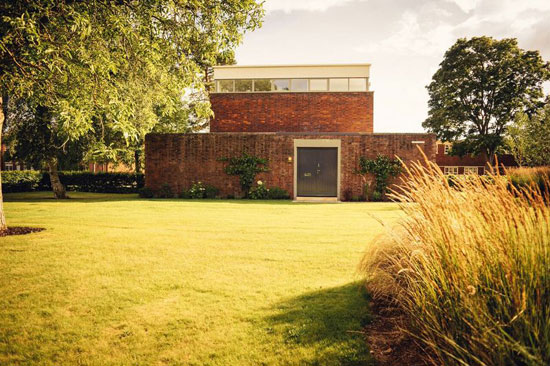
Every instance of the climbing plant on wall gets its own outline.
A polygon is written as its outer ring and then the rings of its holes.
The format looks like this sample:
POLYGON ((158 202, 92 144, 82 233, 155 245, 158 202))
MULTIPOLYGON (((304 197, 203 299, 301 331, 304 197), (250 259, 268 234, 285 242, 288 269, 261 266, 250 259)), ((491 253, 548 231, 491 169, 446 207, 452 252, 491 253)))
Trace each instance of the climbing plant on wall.
MULTIPOLYGON (((374 159, 368 159, 362 156, 359 161, 359 168, 357 169, 357 173, 363 176, 366 187, 367 187, 368 175, 371 174, 374 178, 374 185, 372 193, 372 200, 382 200, 386 193, 390 178, 395 177, 400 174, 402 166, 400 161, 396 159, 391 159, 388 157, 383 155, 379 155, 374 159)), ((366 197, 369 192, 365 192, 366 197)))
POLYGON ((245 197, 248 197, 249 192, 257 174, 259 173, 268 171, 268 159, 257 157, 244 152, 241 156, 235 157, 224 157, 219 160, 223 161, 228 163, 223 170, 229 175, 234 175, 239 176, 239 181, 245 197))

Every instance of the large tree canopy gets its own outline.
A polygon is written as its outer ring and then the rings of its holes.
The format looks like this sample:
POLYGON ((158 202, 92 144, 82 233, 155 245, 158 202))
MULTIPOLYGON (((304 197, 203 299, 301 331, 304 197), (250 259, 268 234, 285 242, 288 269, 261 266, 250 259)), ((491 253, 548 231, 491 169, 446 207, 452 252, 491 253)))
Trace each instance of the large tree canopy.
POLYGON ((433 132, 442 140, 454 142, 453 151, 461 155, 468 153, 482 153, 487 155, 488 161, 492 163, 495 152, 503 145, 507 126, 511 123, 518 112, 533 113, 542 106, 543 91, 542 83, 550 78, 550 64, 543 61, 538 51, 526 51, 519 48, 515 39, 496 40, 490 37, 476 37, 469 40, 461 38, 446 52, 438 70, 433 76, 432 81, 427 88, 429 93, 429 115, 423 125, 428 131, 433 132))
MULTIPOLYGON (((255 0, 107 0, 85 1, 63 0, 15 0, 0 2, 0 85, 3 95, 30 100, 35 108, 41 107, 41 116, 51 116, 49 122, 55 129, 58 139, 67 142, 76 140, 91 132, 100 133, 104 130, 121 135, 130 142, 139 139, 157 123, 158 119, 181 110, 183 92, 190 89, 203 90, 205 66, 214 65, 221 55, 227 55, 240 42, 243 32, 258 27, 264 10, 255 0)), ((208 102, 196 103, 194 107, 199 115, 209 115, 208 102)), ((4 109, 0 107, 0 123, 4 120, 4 109)), ((6 226, 1 220, 0 229, 6 226)), ((0 208, 0 220, 4 218, 0 208)))

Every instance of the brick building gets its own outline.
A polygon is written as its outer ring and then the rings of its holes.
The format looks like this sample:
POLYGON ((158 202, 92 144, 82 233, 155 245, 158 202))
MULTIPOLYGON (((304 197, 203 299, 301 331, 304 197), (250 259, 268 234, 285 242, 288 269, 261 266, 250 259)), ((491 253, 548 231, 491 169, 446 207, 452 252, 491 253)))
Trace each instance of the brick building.
MULTIPOLYGON (((447 143, 439 142, 437 143, 436 158, 436 162, 443 172, 446 174, 460 175, 465 174, 484 174, 488 168, 487 158, 483 155, 473 155, 469 154, 461 157, 462 156, 451 155, 452 143, 446 142, 447 143)), ((516 167, 517 164, 514 158, 511 154, 504 154, 497 156, 499 167, 516 167)))
POLYGON ((210 96, 214 116, 211 121, 209 133, 185 134, 149 134, 146 138, 146 185, 156 191, 165 183, 177 192, 190 187, 194 182, 199 181, 219 187, 221 196, 242 195, 237 177, 225 175, 220 158, 238 156, 245 152, 269 160, 269 171, 258 176, 268 185, 283 188, 296 200, 338 200, 345 196, 360 196, 363 192, 361 177, 355 173, 360 157, 374 158, 379 154, 400 158, 405 161, 422 160, 419 146, 430 160, 436 160, 436 140, 433 134, 397 133, 373 133, 373 93, 369 88, 370 64, 351 65, 234 66, 214 67, 215 90, 210 96))

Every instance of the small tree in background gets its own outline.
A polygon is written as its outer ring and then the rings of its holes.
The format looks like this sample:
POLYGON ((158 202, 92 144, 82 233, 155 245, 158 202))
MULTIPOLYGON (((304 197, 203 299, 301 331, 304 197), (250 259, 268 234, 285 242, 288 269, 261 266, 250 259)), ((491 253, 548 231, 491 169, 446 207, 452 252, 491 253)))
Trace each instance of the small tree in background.
POLYGON ((259 173, 268 171, 268 160, 266 159, 250 155, 245 152, 240 157, 222 158, 220 160, 228 163, 223 170, 229 175, 234 175, 239 176, 239 182, 245 197, 248 197, 251 188, 257 174, 259 173))
POLYGON ((469 40, 460 38, 446 53, 439 69, 433 76, 432 81, 427 88, 429 93, 429 116, 422 125, 430 132, 436 133, 440 140, 453 142, 453 154, 462 155, 483 153, 491 164, 498 149, 503 147, 507 126, 511 123, 518 112, 533 114, 542 106, 543 89, 542 83, 550 78, 550 64, 543 61, 538 51, 526 51, 519 48, 516 39, 496 40, 490 37, 475 37, 469 40))
POLYGON ((509 127, 506 142, 510 151, 519 165, 537 166, 550 165, 550 102, 535 115, 530 117, 527 114, 521 113, 517 115, 514 124, 509 127))
POLYGON ((374 189, 371 194, 374 201, 382 200, 386 193, 390 178, 399 175, 401 171, 401 162, 396 159, 390 159, 388 156, 378 155, 376 159, 368 159, 362 156, 359 161, 359 168, 356 172, 361 175, 365 186, 365 197, 368 198, 368 187, 370 186, 368 182, 368 175, 371 174, 374 178, 374 189))

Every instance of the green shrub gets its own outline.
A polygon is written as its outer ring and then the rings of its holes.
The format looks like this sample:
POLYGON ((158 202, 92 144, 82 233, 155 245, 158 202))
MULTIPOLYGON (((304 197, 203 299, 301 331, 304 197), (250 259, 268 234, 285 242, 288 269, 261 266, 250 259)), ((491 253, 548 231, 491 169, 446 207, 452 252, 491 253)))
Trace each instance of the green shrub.
POLYGON ((277 187, 267 187, 262 181, 258 181, 256 186, 251 188, 248 195, 248 199, 261 200, 271 199, 276 200, 285 199, 289 199, 290 197, 289 193, 285 190, 281 188, 277 187))
POLYGON ((190 188, 188 192, 189 198, 196 199, 200 199, 205 197, 205 194, 206 188, 201 181, 200 181, 193 183, 192 187, 190 188))
POLYGON ((285 190, 281 188, 277 187, 270 187, 268 191, 268 199, 272 199, 276 200, 283 199, 289 199, 290 197, 289 193, 285 190))
POLYGON ((165 182, 157 192, 156 195, 159 198, 174 198, 174 194, 172 189, 170 185, 166 183, 165 182))
POLYGON ((143 187, 139 189, 138 193, 140 198, 152 198, 154 197, 154 193, 153 190, 148 187, 143 187))
POLYGON ((38 171, 27 170, 25 171, 1 171, 2 185, 2 192, 6 193, 11 192, 25 192, 32 191, 37 189, 42 178, 42 173, 38 171))
POLYGON ((186 189, 182 189, 182 191, 178 194, 178 198, 183 199, 188 199, 192 198, 189 192, 190 191, 186 189))
POLYGON ((373 191, 371 195, 371 200, 375 202, 378 202, 383 201, 383 194, 378 191, 373 191))
POLYGON ((250 190, 248 194, 248 198, 256 200, 261 200, 266 199, 268 198, 269 190, 263 183, 262 181, 257 181, 257 186, 250 188, 250 190))
POLYGON ((194 182, 189 190, 182 190, 178 197, 185 199, 213 199, 218 197, 220 191, 217 187, 208 184, 204 184, 200 181, 194 182))
POLYGON ((455 179, 452 187, 434 162, 412 164, 399 193, 392 194, 392 198, 403 203, 404 219, 385 236, 377 239, 364 256, 363 267, 367 275, 367 286, 375 302, 393 308, 397 305, 408 318, 404 325, 406 334, 411 334, 424 345, 429 354, 434 358, 430 364, 457 366, 519 365, 526 366, 550 365, 550 207, 535 187, 526 186, 524 191, 512 190, 506 177, 489 174, 489 177, 473 175, 465 179, 455 179))
POLYGON ((211 199, 216 199, 219 193, 219 189, 216 187, 212 185, 206 185, 205 187, 204 198, 211 199))

